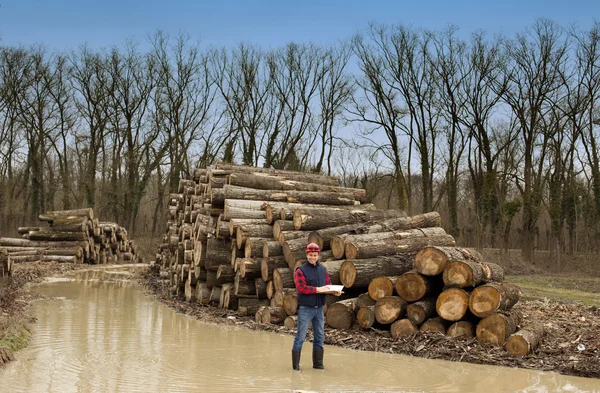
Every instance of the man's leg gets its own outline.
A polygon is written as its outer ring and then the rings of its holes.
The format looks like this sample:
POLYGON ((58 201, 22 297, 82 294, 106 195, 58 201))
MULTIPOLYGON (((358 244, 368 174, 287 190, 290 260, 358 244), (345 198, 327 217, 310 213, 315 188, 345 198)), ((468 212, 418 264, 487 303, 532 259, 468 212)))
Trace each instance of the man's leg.
POLYGON ((314 338, 313 341, 313 368, 320 369, 324 369, 323 360, 324 351, 323 347, 324 341, 324 310, 322 307, 317 309, 314 318, 312 319, 313 333, 314 338))
POLYGON ((302 346, 305 340, 307 331, 312 318, 312 314, 309 308, 300 306, 298 310, 298 323, 297 332, 295 337, 293 346, 292 351, 292 361, 293 369, 299 371, 300 356, 301 354, 302 346))

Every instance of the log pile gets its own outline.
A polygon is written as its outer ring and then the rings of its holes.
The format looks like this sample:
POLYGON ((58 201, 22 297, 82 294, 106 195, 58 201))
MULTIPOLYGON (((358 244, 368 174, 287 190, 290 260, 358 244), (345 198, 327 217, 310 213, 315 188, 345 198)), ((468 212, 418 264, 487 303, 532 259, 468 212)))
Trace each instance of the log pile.
POLYGON ((521 295, 518 287, 502 282, 503 272, 500 266, 488 263, 475 250, 456 248, 455 239, 443 230, 439 213, 433 212, 408 217, 404 211, 380 209, 365 203, 366 190, 341 187, 338 178, 316 174, 218 163, 212 167, 195 169, 193 179, 181 179, 178 192, 170 195, 168 225, 154 263, 164 280, 169 283, 172 296, 184 297, 187 301, 235 310, 244 315, 253 315, 257 322, 283 324, 288 327, 296 327, 298 303, 293 280, 294 270, 305 261, 304 249, 310 241, 321 246, 320 260, 327 269, 333 284, 343 284, 345 294, 340 298, 327 296, 326 322, 331 328, 346 329, 356 326, 389 330, 393 337, 424 331, 435 331, 454 336, 475 336, 482 342, 504 345, 513 353, 521 354, 535 348, 539 340, 539 329, 533 327, 513 337, 519 324, 519 315, 510 311, 521 295))
POLYGON ((19 238, 0 238, 0 248, 6 252, 10 262, 28 262, 45 261, 76 263, 100 264, 115 263, 136 263, 141 261, 137 254, 135 242, 128 239, 126 229, 115 223, 99 221, 94 215, 93 209, 89 208, 70 210, 50 211, 39 215, 39 220, 45 224, 35 227, 19 227, 17 232, 23 236, 19 238))

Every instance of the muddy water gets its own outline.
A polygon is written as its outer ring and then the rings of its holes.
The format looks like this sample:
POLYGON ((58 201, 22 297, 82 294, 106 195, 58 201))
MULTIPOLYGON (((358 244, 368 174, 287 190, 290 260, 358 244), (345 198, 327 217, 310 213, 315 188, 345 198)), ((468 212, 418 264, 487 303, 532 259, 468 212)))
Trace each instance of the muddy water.
POLYGON ((18 355, 18 360, 0 372, 0 392, 228 392, 251 391, 255 392, 326 391, 461 392, 561 392, 600 391, 600 381, 525 370, 438 361, 380 353, 351 351, 334 347, 326 347, 325 372, 311 369, 311 343, 305 343, 300 373, 291 370, 290 349, 294 337, 207 324, 175 313, 163 305, 145 296, 139 288, 125 280, 129 275, 114 269, 81 274, 76 280, 59 280, 42 284, 35 289, 49 299, 34 303, 33 310, 38 319, 30 346, 18 355))

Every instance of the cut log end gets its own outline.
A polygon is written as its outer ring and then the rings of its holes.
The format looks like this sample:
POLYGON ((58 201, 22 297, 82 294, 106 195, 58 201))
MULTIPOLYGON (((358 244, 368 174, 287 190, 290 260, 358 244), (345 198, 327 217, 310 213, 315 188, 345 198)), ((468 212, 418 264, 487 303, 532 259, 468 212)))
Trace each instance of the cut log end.
POLYGON ((347 288, 351 288, 355 281, 357 273, 357 269, 351 261, 344 261, 341 266, 339 272, 340 282, 347 288))
POLYGON ((458 321, 464 316, 469 308, 469 294, 464 290, 456 288, 451 288, 443 291, 438 297, 436 304, 436 309, 439 316, 450 321, 458 321))
POLYGON ((391 325, 390 331, 392 338, 398 338, 404 336, 406 336, 417 333, 419 330, 417 326, 413 322, 408 319, 402 319, 395 322, 391 325))
POLYGON ((408 302, 414 302, 419 300, 424 297, 427 291, 427 284, 424 279, 419 273, 415 272, 409 272, 402 275, 396 280, 395 287, 397 292, 402 298, 408 302))
POLYGON ((461 288, 470 285, 473 281, 473 274, 472 270, 469 265, 461 261, 452 261, 447 264, 444 270, 443 274, 443 278, 445 285, 450 286, 455 286, 461 288))
POLYGON ((447 258, 445 254, 439 250, 434 247, 426 247, 417 253, 415 260, 415 267, 420 273, 425 275, 432 276, 440 274, 444 269, 447 262, 447 258))

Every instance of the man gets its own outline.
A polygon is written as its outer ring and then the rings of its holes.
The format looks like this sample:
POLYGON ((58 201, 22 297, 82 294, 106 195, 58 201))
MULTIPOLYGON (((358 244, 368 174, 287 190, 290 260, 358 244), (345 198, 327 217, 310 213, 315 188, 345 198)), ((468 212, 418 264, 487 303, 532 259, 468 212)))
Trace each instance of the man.
POLYGON ((299 365, 302 346, 305 340, 308 327, 312 322, 313 334, 313 368, 318 369, 324 369, 323 360, 324 351, 323 347, 324 339, 324 309, 326 294, 333 294, 339 297, 342 292, 331 292, 327 286, 331 284, 327 269, 318 262, 320 250, 319 246, 314 243, 310 243, 306 248, 307 261, 295 270, 294 278, 295 284, 298 294, 298 325, 292 351, 292 364, 294 370, 299 371, 300 369, 299 365))

